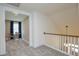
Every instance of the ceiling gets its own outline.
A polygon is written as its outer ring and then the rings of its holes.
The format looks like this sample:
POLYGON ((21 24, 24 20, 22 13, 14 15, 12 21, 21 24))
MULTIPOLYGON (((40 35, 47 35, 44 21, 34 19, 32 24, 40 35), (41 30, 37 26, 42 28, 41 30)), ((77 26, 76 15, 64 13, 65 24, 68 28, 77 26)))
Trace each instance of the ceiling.
POLYGON ((8 3, 8 4, 13 6, 18 7, 20 6, 20 3, 8 3))
POLYGON ((28 17, 28 16, 21 14, 17 14, 7 11, 6 10, 5 15, 6 20, 10 20, 17 21, 22 21, 28 17))
MULTIPOLYGON (((50 17, 48 18, 53 21, 51 22, 54 23, 55 27, 57 27, 60 32, 65 33, 65 26, 68 25, 69 27, 69 32, 70 34, 74 34, 74 33, 78 35, 79 35, 79 26, 78 28, 79 22, 79 17, 77 16, 79 16, 78 12, 79 14, 79 10, 78 7, 79 9, 79 4, 71 3, 56 3, 58 4, 54 3, 49 3, 51 4, 45 3, 23 3, 19 4, 19 6, 15 6, 19 9, 21 9, 28 12, 37 11, 38 11, 50 17)), ((10 5, 14 6, 15 5, 9 4, 10 5)), ((22 16, 18 17, 19 18, 22 16)), ((18 14, 18 16, 19 16, 19 15, 18 14)))
POLYGON ((21 9, 27 11, 27 12, 38 11, 42 13, 50 16, 51 15, 54 13, 58 12, 72 8, 76 8, 77 6, 77 4, 75 3, 13 3, 15 4, 11 3, 9 4, 8 2, 8 5, 14 6, 18 8, 19 9, 21 9))

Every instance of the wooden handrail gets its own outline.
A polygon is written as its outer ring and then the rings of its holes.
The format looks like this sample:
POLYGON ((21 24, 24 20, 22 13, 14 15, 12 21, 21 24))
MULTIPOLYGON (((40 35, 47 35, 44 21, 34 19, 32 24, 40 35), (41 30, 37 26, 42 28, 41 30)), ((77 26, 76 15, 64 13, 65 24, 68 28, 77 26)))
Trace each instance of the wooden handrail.
POLYGON ((79 36, 75 35, 72 35, 60 34, 48 33, 44 32, 44 34, 51 35, 55 35, 64 36, 75 37, 79 37, 79 36))

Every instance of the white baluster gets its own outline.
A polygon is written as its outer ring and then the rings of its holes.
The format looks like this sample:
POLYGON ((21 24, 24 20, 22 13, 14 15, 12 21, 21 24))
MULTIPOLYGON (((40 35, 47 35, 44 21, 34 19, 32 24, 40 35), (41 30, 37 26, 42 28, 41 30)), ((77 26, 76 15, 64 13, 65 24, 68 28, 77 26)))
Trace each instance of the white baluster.
POLYGON ((79 55, 79 36, 78 38, 78 57, 79 55))
POLYGON ((70 55, 70 37, 68 37, 67 41, 68 39, 68 52, 70 55))
POLYGON ((64 44, 65 48, 65 53, 66 51, 66 41, 67 37, 65 35, 65 40, 64 44))
POLYGON ((62 36, 62 51, 64 51, 64 36, 62 36))
POLYGON ((61 51, 62 49, 62 35, 61 37, 61 51))
POLYGON ((70 42, 70 53, 72 56, 72 41, 73 37, 71 37, 70 42))
POLYGON ((61 51, 61 37, 59 35, 59 39, 60 49, 61 51))
MULTIPOLYGON (((78 45, 78 37, 76 37, 76 45, 78 45)), ((76 56, 78 56, 78 51, 76 51, 76 56)), ((78 47, 75 48, 78 50, 78 47)))
POLYGON ((65 40, 65 36, 63 36, 63 51, 65 51, 65 45, 64 47, 65 40))
POLYGON ((60 45, 59 36, 58 36, 59 48, 60 50, 60 45))
POLYGON ((61 36, 61 49, 63 52, 63 36, 61 36))
POLYGON ((66 53, 68 53, 68 37, 66 35, 66 53))
POLYGON ((74 38, 74 57, 75 55, 75 36, 74 38))

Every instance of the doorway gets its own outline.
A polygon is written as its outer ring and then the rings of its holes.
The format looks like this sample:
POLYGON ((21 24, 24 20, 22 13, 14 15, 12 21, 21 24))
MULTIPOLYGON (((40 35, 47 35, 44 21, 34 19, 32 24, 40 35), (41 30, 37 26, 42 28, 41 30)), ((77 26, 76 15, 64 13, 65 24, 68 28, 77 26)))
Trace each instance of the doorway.
POLYGON ((29 25, 30 27, 29 22, 29 16, 23 14, 19 14, 15 15, 13 12, 7 11, 5 13, 5 20, 6 18, 5 23, 6 27, 5 25, 5 30, 6 40, 7 42, 11 40, 21 40, 25 41, 29 46, 30 44, 30 35, 29 37, 30 33, 29 29, 30 31, 29 25))

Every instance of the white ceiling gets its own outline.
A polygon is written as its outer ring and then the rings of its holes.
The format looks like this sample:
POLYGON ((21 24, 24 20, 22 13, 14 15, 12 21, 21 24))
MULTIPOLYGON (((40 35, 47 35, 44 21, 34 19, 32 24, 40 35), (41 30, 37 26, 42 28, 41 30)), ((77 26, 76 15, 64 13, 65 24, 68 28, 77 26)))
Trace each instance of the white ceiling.
POLYGON ((20 3, 9 3, 7 4, 12 5, 18 7, 20 6, 20 3))
POLYGON ((16 5, 18 5, 19 10, 20 9, 30 12, 34 11, 38 11, 45 14, 50 16, 51 15, 56 12, 62 11, 68 9, 72 8, 76 8, 77 4, 75 3, 22 3, 18 4, 19 3, 13 3, 15 4, 10 4, 8 5, 12 5, 18 7, 16 5))
POLYGON ((6 11, 5 16, 6 20, 10 20, 17 21, 22 21, 26 18, 28 17, 28 16, 21 14, 17 14, 10 12, 6 11))
POLYGON ((52 20, 52 21, 54 24, 58 29, 59 30, 61 30, 59 31, 65 33, 65 25, 69 25, 69 30, 70 34, 74 34, 74 33, 78 35, 79 35, 79 26, 78 28, 79 22, 79 16, 78 18, 79 14, 78 15, 79 11, 79 4, 71 3, 66 3, 60 4, 56 3, 58 4, 54 3, 49 3, 51 4, 45 3, 47 4, 43 3, 36 3, 38 4, 32 3, 24 3, 26 4, 23 3, 21 4, 16 8, 21 9, 22 9, 22 10, 30 12, 34 11, 38 11, 46 15, 48 15, 50 20, 52 20))

